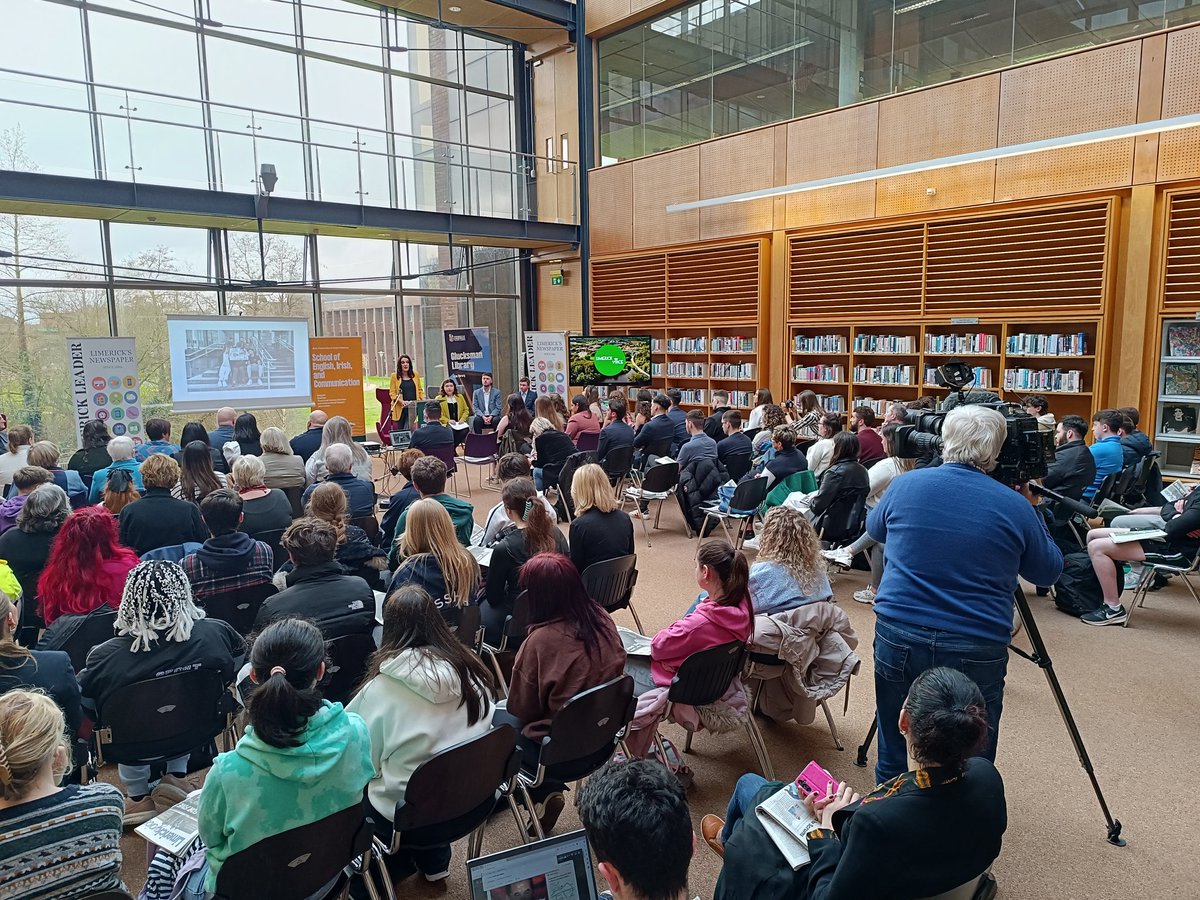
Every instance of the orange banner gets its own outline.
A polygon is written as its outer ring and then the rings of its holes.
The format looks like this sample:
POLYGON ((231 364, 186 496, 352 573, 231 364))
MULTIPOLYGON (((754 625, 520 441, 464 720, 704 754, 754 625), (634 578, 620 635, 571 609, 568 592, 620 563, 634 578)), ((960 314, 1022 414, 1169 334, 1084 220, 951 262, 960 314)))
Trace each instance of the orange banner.
POLYGON ((340 415, 350 421, 354 436, 366 436, 366 419, 364 407, 362 337, 314 337, 309 340, 313 404, 313 409, 320 409, 330 416, 340 415))

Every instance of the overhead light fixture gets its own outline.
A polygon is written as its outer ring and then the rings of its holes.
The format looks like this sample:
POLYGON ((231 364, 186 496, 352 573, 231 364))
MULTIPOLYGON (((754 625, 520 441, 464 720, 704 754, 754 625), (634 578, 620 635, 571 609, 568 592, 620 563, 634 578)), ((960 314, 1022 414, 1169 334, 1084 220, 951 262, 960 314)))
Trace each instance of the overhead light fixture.
POLYGON ((990 161, 1123 139, 1134 138, 1200 126, 1200 112, 1187 115, 1045 139, 854 173, 690 202, 668 205, 666 212, 683 212, 799 193, 830 187, 835 187, 990 161))
POLYGON ((932 5, 941 1, 939 0, 917 0, 917 1, 895 10, 895 14, 899 15, 932 5))
POLYGON ((755 99, 757 99, 761 100, 766 98, 766 94, 759 94, 755 95, 755 99))
MULTIPOLYGON (((462 12, 462 7, 456 5, 452 5, 447 8, 448 12, 456 14, 462 12)), ((933 0, 929 1, 933 3, 933 0)))

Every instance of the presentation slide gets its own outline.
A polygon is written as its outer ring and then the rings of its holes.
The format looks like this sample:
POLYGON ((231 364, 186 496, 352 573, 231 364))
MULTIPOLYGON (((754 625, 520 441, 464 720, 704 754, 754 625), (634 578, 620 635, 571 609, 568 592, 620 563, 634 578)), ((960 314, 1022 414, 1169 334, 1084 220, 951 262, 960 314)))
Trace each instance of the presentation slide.
POLYGON ((167 316, 172 380, 172 404, 176 412, 208 412, 228 405, 240 410, 271 408, 307 407, 311 405, 309 323, 306 318, 267 318, 200 316, 167 316))

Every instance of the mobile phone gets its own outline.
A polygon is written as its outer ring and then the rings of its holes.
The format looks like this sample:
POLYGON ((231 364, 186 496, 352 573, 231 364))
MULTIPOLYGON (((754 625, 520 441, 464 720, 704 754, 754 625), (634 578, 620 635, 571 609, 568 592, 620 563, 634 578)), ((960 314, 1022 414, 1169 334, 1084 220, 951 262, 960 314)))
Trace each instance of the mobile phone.
POLYGON ((836 791, 839 781, 835 778, 816 762, 812 760, 795 779, 795 785, 801 796, 806 796, 815 792, 822 798, 828 797, 836 791))

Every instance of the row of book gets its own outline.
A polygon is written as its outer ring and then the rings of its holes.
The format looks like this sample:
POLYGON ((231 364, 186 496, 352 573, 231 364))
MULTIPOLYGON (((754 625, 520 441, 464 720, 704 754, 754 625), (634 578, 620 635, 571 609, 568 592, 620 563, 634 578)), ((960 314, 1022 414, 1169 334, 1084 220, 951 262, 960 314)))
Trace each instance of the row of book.
MULTIPOLYGON (((974 380, 973 387, 977 389, 991 389, 993 386, 993 374, 991 370, 985 367, 973 367, 974 380)), ((932 366, 925 366, 924 383, 927 386, 940 386, 936 376, 937 374, 937 368, 932 366)))
POLYGON ((753 353, 755 349, 755 339, 739 336, 713 336, 712 341, 712 353, 753 353))
POLYGON ((903 366, 855 366, 853 370, 853 380, 856 383, 912 385, 914 382, 914 367, 910 365, 903 366))
POLYGON ((980 333, 976 334, 925 334, 925 349, 926 353, 945 354, 997 354, 998 339, 995 334, 980 333))
POLYGON ((1004 369, 1004 389, 1020 391, 1044 391, 1066 393, 1084 392, 1083 373, 1077 370, 1066 371, 1059 369, 1035 370, 1022 368, 1018 369, 1004 369))
POLYGON ((793 353, 845 353, 847 344, 846 336, 834 334, 812 336, 797 334, 793 340, 793 353))
MULTIPOLYGON (((842 413, 846 411, 846 404, 845 397, 841 395, 833 395, 817 394, 817 400, 819 405, 828 413, 842 413)), ((798 399, 794 404, 799 407, 798 399)))
POLYGON ((747 391, 729 391, 729 404, 734 407, 745 408, 749 408, 751 404, 752 396, 751 392, 747 391))
POLYGON ((1086 333, 1068 334, 1041 334, 1023 333, 1009 334, 1006 343, 1006 352, 1010 355, 1074 355, 1079 356, 1088 354, 1086 333))
POLYGON ((886 409, 889 403, 896 402, 892 400, 875 399, 871 397, 855 397, 853 400, 853 407, 865 406, 871 408, 875 415, 881 417, 886 413, 886 409))
POLYGON ((716 379, 753 379, 755 375, 755 367, 753 363, 736 364, 732 363, 713 363, 712 368, 712 377, 716 379))
MULTIPOLYGON (((708 341, 706 337, 697 337, 695 338, 669 338, 665 342, 667 352, 691 353, 702 353, 708 351, 708 341)), ((654 348, 654 343, 652 340, 652 351, 654 348)))
POLYGON ((792 370, 792 379, 796 381, 817 382, 845 382, 845 367, 841 365, 814 365, 812 366, 795 366, 792 370))
POLYGON ((702 363, 673 362, 666 364, 667 375, 677 377, 689 377, 702 378, 707 376, 707 365, 702 363))
POLYGON ((855 335, 853 348, 855 353, 910 353, 915 352, 915 340, 914 336, 865 334, 855 335))

